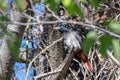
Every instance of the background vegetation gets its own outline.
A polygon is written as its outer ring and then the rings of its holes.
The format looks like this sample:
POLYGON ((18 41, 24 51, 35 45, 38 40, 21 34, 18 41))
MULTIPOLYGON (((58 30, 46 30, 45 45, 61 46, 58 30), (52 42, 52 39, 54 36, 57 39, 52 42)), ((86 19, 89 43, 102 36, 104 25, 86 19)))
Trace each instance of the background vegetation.
POLYGON ((37 65, 38 64, 36 60, 37 59, 41 59, 41 55, 42 53, 46 53, 49 64, 50 64, 51 70, 51 71, 46 72, 49 74, 42 73, 38 73, 41 74, 34 77, 36 79, 45 78, 46 80, 61 79, 67 77, 69 74, 73 76, 71 80, 75 79, 80 80, 84 80, 88 79, 93 80, 119 80, 120 78, 119 76, 120 72, 120 62, 119 64, 120 58, 120 25, 119 20, 120 16, 119 11, 120 13, 120 7, 119 0, 40 0, 42 1, 36 0, 13 0, 14 2, 9 4, 9 0, 0 0, 0 33, 0 38, 2 42, 0 49, 0 75, 3 76, 7 77, 8 80, 10 80, 13 70, 13 66, 16 61, 22 62, 19 56, 20 51, 19 50, 19 46, 21 42, 24 32, 28 31, 29 33, 29 27, 33 25, 45 25, 45 30, 47 33, 47 37, 44 41, 43 39, 44 46, 39 50, 37 55, 31 60, 26 60, 27 66, 26 80, 28 75, 29 69, 35 61, 37 65), (75 61, 79 64, 79 70, 81 71, 75 71, 72 66, 72 63, 68 65, 67 69, 65 70, 66 74, 60 78, 60 72, 65 72, 62 70, 64 70, 61 66, 62 64, 65 68, 67 63, 66 61, 65 63, 66 57, 64 60, 63 56, 65 52, 62 40, 61 35, 58 31, 54 31, 53 28, 57 26, 58 23, 64 23, 71 24, 73 29, 74 28, 79 32, 80 32, 83 39, 83 50, 86 55, 88 55, 88 57, 92 65, 93 69, 94 70, 90 72, 86 70, 86 69, 80 61, 74 57, 72 60, 73 60, 73 65, 75 61), (37 18, 40 14, 35 13, 34 11, 34 7, 33 6, 39 3, 40 2, 44 3, 44 7, 46 8, 44 12, 44 18, 42 19, 37 18), (60 11, 61 7, 63 9, 63 14, 62 16, 60 11), (31 21, 35 18, 36 22, 31 21), (73 20, 67 20, 68 17, 73 20), (49 76, 54 75, 54 78, 49 76))

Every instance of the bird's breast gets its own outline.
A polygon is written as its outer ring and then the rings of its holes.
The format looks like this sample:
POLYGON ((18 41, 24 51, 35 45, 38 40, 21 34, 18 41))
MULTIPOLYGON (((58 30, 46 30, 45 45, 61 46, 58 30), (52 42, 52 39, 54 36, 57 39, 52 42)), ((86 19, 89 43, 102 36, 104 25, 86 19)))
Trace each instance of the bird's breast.
POLYGON ((79 42, 76 38, 74 34, 67 34, 65 37, 65 44, 69 47, 73 47, 75 51, 76 50, 81 49, 81 46, 79 42))

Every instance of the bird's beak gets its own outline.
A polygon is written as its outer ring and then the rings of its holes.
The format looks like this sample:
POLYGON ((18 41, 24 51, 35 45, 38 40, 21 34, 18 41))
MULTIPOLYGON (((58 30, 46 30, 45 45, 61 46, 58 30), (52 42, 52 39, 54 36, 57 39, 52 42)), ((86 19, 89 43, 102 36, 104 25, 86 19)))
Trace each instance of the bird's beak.
POLYGON ((59 30, 61 28, 59 27, 56 27, 52 29, 56 30, 59 30))

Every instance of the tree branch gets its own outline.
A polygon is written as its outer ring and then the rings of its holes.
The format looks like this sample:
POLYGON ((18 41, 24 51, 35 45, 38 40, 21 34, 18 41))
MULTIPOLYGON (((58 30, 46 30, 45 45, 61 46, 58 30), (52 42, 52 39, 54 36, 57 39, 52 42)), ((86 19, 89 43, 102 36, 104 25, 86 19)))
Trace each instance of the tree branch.
POLYGON ((45 77, 51 75, 56 74, 61 72, 61 70, 56 70, 54 71, 42 74, 38 74, 40 75, 34 77, 35 80, 45 77))
POLYGON ((62 64, 56 69, 62 69, 61 73, 57 76, 55 80, 62 80, 66 75, 68 71, 70 65, 75 53, 72 49, 74 49, 73 48, 69 49, 70 50, 62 64))
MULTIPOLYGON (((79 25, 90 28, 91 29, 95 29, 99 31, 101 31, 108 34, 112 36, 120 39, 120 35, 117 34, 104 29, 100 27, 94 25, 81 22, 65 21, 61 21, 57 20, 59 21, 43 21, 39 22, 35 23, 37 22, 31 23, 29 23, 29 25, 33 25, 42 24, 51 24, 64 23, 74 24, 79 25)), ((0 24, 9 24, 22 25, 27 25, 28 23, 12 22, 0 22, 0 24)))
POLYGON ((112 59, 113 62, 120 67, 120 64, 118 60, 113 56, 111 52, 107 50, 107 55, 108 55, 110 59, 112 59))
POLYGON ((29 80, 28 79, 29 70, 33 62, 37 59, 39 55, 41 55, 41 53, 43 53, 44 52, 52 46, 56 44, 56 43, 61 41, 63 38, 62 36, 61 38, 55 41, 50 45, 41 51, 40 54, 37 55, 38 56, 35 56, 29 64, 27 70, 26 76, 25 80, 29 80))

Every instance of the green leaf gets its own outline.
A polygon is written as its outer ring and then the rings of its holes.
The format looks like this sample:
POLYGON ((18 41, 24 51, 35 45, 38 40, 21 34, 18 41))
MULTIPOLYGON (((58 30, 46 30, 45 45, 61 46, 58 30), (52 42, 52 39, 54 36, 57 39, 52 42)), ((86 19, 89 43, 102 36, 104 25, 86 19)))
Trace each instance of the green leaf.
POLYGON ((7 33, 7 29, 6 31, 7 27, 2 24, 0 24, 0 28, 3 30, 1 31, 7 33))
POLYGON ((106 27, 107 26, 110 24, 112 20, 106 20, 101 24, 106 27))
POLYGON ((115 22, 110 22, 110 24, 108 25, 111 30, 115 32, 120 34, 120 24, 114 21, 115 22))
POLYGON ((44 2, 48 4, 50 4, 50 8, 54 11, 59 7, 60 3, 61 0, 45 0, 44 2))
POLYGON ((9 48, 12 55, 15 61, 19 61, 20 57, 19 59, 19 46, 21 39, 17 37, 13 36, 15 37, 12 37, 11 41, 10 39, 8 46, 9 44, 9 48))
POLYGON ((67 9, 68 13, 71 15, 75 15, 76 10, 75 7, 76 7, 74 3, 71 3, 67 9))
POLYGON ((63 5, 68 8, 68 6, 69 8, 72 2, 72 0, 62 0, 63 5))
POLYGON ((112 39, 112 46, 115 58, 116 57, 120 62, 120 44, 118 40, 116 39, 112 39))
POLYGON ((2 24, 0 24, 0 29, 1 27, 3 32, 7 32, 6 28, 7 30, 7 27, 2 24))
POLYGON ((34 3, 38 2, 36 0, 32 0, 33 4, 34 3))
POLYGON ((24 0, 15 0, 16 7, 17 7, 20 12, 23 12, 25 9, 25 4, 24 6, 25 2, 24 0))
POLYGON ((76 7, 72 0, 62 0, 62 4, 63 4, 65 8, 67 8, 68 13, 73 16, 73 14, 74 16, 76 11, 75 7, 76 7))
POLYGON ((69 14, 72 15, 72 16, 77 14, 78 15, 82 18, 80 19, 84 19, 84 15, 81 9, 82 8, 80 8, 71 0, 62 0, 63 5, 66 7, 69 14), (64 2, 65 2, 65 3, 64 4, 64 2))
POLYGON ((95 31, 93 31, 89 32, 86 36, 84 41, 83 42, 83 50, 85 54, 92 48, 95 42, 95 41, 97 34, 95 31))
POLYGON ((88 1, 86 0, 81 0, 82 3, 86 3, 88 1))
POLYGON ((84 15, 81 9, 76 5, 75 4, 76 8, 75 6, 76 12, 81 18, 82 19, 84 19, 84 15))
POLYGON ((101 42, 99 52, 101 53, 103 57, 106 56, 106 50, 110 48, 111 48, 112 41, 113 37, 109 35, 104 35, 100 37, 100 44, 101 42))
POLYGON ((10 19, 8 17, 1 15, 0 17, 0 21, 3 21, 10 22, 10 19))
POLYGON ((0 38, 1 40, 4 36, 6 32, 7 34, 6 26, 5 26, 2 24, 0 24, 0 38))
POLYGON ((91 4, 96 11, 98 7, 100 2, 99 0, 90 0, 91 4))
POLYGON ((0 8, 4 10, 7 9, 7 2, 6 2, 2 0, 0 0, 0 8))

